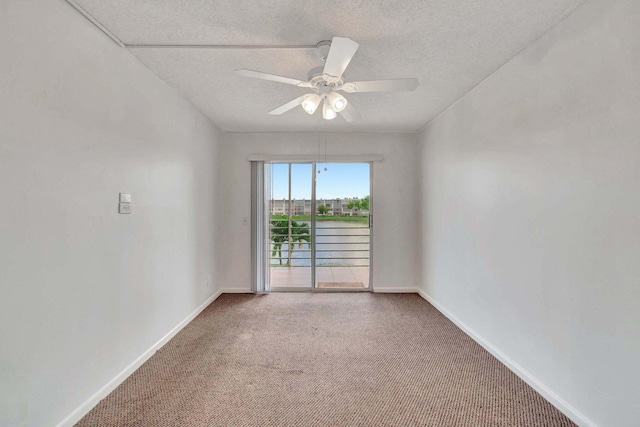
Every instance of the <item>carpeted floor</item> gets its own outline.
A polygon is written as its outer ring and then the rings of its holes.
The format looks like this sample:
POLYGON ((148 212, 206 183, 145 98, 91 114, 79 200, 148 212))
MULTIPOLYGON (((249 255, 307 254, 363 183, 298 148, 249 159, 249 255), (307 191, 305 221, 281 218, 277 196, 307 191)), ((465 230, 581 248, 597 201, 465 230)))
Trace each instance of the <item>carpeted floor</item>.
POLYGON ((414 294, 328 293, 280 293, 260 296, 248 295, 222 295, 79 422, 78 426, 467 426, 569 426, 574 424, 420 297, 414 294))

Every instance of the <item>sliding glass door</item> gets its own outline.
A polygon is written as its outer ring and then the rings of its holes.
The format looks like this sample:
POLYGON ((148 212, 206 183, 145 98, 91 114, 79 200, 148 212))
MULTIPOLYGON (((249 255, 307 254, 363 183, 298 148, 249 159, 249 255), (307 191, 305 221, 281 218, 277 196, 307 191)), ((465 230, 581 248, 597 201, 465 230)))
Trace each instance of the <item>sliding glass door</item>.
POLYGON ((371 245, 372 227, 371 204, 371 163, 316 163, 266 163, 264 169, 265 207, 264 211, 265 219, 264 247, 266 252, 264 258, 268 263, 265 280, 273 291, 314 290, 371 290, 371 245))
POLYGON ((368 289, 370 284, 371 226, 370 203, 370 163, 317 163, 316 168, 320 173, 316 173, 316 218, 314 230, 315 260, 315 287, 319 289, 368 289))
POLYGON ((270 262, 269 277, 271 288, 306 289, 312 289, 312 228, 311 223, 313 172, 313 165, 309 163, 276 163, 270 165, 269 199, 268 197, 269 230, 267 246, 268 258, 270 262))

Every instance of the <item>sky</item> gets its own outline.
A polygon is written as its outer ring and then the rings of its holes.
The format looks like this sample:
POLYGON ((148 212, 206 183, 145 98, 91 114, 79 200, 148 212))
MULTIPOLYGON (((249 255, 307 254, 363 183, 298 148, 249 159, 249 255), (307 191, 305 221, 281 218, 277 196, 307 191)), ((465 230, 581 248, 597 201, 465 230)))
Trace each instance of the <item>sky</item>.
MULTIPOLYGON (((351 198, 355 197, 362 198, 369 195, 369 180, 370 176, 368 163, 316 163, 316 192, 317 199, 351 198), (321 171, 319 175, 317 169, 321 171), (323 170, 326 166, 327 171, 323 170)), ((292 198, 299 199, 311 199, 312 164, 292 164, 292 198)), ((271 197, 275 199, 288 198, 288 164, 272 164, 271 197)))

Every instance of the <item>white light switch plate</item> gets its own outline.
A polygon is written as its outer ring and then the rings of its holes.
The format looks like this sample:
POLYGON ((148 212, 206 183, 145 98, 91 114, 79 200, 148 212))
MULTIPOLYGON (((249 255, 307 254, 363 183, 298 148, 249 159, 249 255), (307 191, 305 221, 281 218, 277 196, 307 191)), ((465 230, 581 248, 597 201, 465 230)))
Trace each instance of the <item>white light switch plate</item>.
POLYGON ((119 195, 119 199, 120 203, 131 203, 131 194, 129 193, 120 193, 119 195))
POLYGON ((129 203, 120 203, 119 206, 119 213, 122 214, 131 214, 131 204, 129 203))

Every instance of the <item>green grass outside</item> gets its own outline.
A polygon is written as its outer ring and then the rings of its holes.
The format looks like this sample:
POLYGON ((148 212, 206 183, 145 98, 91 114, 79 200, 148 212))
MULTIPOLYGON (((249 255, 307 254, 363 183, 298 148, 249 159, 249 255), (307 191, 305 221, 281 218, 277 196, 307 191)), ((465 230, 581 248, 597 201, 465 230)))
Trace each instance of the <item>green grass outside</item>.
MULTIPOLYGON (((320 215, 316 215, 316 221, 341 221, 352 222, 358 224, 368 224, 369 220, 368 216, 356 216, 320 215)), ((291 217, 293 221, 305 220, 309 220, 312 218, 308 215, 295 215, 291 217)), ((287 220, 289 216, 283 215, 271 215, 271 220, 287 220)))

